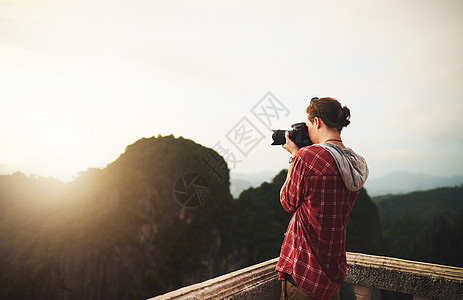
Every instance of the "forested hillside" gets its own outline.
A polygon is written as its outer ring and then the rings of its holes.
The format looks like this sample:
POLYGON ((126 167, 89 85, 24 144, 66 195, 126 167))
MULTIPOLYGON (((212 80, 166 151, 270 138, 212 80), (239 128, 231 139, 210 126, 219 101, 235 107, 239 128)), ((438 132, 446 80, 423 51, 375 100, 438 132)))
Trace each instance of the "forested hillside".
POLYGON ((240 249, 233 247, 234 238, 228 230, 233 218, 234 203, 229 191, 228 169, 218 175, 204 166, 206 160, 224 163, 223 159, 204 147, 189 140, 169 136, 140 140, 127 148, 124 154, 104 169, 92 169, 83 173, 73 182, 66 184, 50 179, 27 177, 20 173, 0 178, 0 299, 143 299, 241 267, 240 249), (203 180, 201 189, 193 184, 184 184, 191 174, 196 174, 203 180), (188 199, 181 199, 185 194, 194 196, 188 199), (199 199, 207 203, 193 203, 199 199), (195 191, 202 191, 196 198, 195 191))
MULTIPOLYGON (((103 169, 91 169, 83 173, 74 181, 66 184, 52 179, 29 177, 19 173, 0 177, 0 299, 144 299, 278 256, 282 240, 291 215, 285 212, 279 202, 279 191, 286 177, 286 170, 281 171, 271 181, 244 191, 235 200, 229 193, 229 171, 223 158, 214 151, 187 139, 166 136, 141 139, 132 145, 115 161, 103 169)), ((378 208, 363 189, 351 213, 347 237, 347 251, 384 255, 378 208)), ((421 241, 434 244, 441 235, 423 233, 421 241)), ((462 220, 461 214, 458 222, 444 221, 455 232, 461 232, 462 220)), ((401 218, 406 220, 415 213, 411 211, 401 218)), ((389 200, 383 199, 379 205, 386 205, 389 200)), ((389 251, 393 245, 388 234, 389 251)))
POLYGON ((463 186, 457 187, 440 188, 427 191, 415 192, 403 195, 390 195, 373 198, 378 203, 384 240, 387 247, 387 254, 395 257, 463 267, 463 186))

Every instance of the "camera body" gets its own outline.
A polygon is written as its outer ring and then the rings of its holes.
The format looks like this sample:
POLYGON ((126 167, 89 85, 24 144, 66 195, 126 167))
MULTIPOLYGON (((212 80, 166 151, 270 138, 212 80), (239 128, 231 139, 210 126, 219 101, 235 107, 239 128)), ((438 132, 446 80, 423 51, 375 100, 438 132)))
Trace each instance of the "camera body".
MULTIPOLYGON (((300 148, 314 144, 310 139, 308 131, 308 128, 304 122, 296 123, 290 126, 293 128, 289 132, 289 138, 300 148)), ((272 138, 274 142, 270 145, 282 145, 286 143, 285 134, 286 130, 273 130, 272 138)))

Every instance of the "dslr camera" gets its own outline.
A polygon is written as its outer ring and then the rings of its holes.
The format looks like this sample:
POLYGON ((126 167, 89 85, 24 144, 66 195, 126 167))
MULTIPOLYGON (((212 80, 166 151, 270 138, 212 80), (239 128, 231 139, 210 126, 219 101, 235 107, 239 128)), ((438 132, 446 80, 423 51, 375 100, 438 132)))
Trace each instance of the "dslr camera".
MULTIPOLYGON (((308 131, 308 128, 304 122, 296 123, 291 126, 293 128, 289 132, 289 138, 300 148, 314 144, 310 139, 308 131)), ((274 142, 270 145, 282 145, 286 143, 285 134, 286 130, 273 130, 272 138, 274 142)))

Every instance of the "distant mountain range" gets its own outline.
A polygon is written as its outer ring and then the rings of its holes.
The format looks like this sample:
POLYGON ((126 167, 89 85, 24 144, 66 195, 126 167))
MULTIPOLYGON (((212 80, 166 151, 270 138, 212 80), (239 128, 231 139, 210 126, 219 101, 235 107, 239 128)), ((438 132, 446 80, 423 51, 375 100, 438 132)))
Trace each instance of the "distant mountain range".
POLYGON ((269 171, 260 171, 262 172, 248 173, 240 173, 230 172, 230 192, 234 198, 238 198, 241 192, 252 187, 256 187, 260 186, 264 182, 269 182, 272 178, 278 174, 277 172, 269 171))
MULTIPOLYGON (((390 194, 402 194, 417 191, 422 191, 442 187, 446 187, 459 186, 463 184, 463 176, 437 176, 426 174, 420 174, 398 171, 383 176, 371 179, 368 179, 365 185, 365 188, 370 196, 376 196, 390 194)), ((259 186, 262 182, 270 180, 275 174, 270 171, 262 171, 264 172, 246 174, 242 173, 235 173, 231 172, 230 176, 231 180, 231 185, 230 189, 231 193, 234 197, 238 197, 241 192, 246 189, 259 186)))
POLYGON ((463 176, 438 176, 426 174, 419 174, 397 171, 378 178, 368 179, 365 185, 365 188, 370 196, 376 196, 390 194, 403 194, 416 191, 421 191, 433 189, 441 187, 448 187, 459 186, 463 184, 463 176))

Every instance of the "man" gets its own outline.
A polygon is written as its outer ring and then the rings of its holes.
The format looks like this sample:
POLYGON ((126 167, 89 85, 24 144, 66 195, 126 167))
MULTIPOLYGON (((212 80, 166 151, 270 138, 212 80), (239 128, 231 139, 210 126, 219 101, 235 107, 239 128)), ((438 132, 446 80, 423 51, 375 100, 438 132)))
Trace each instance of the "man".
POLYGON ((351 149, 345 147, 341 139, 341 130, 350 123, 350 110, 333 98, 314 98, 307 108, 307 125, 310 138, 314 144, 300 149, 289 137, 286 131, 286 142, 283 146, 292 156, 287 178, 280 192, 280 201, 284 209, 293 214, 285 236, 276 269, 282 282, 282 299, 340 299, 339 290, 344 280, 346 271, 346 256, 345 249, 346 229, 350 213, 357 197, 368 176, 368 168, 365 160, 351 149))

